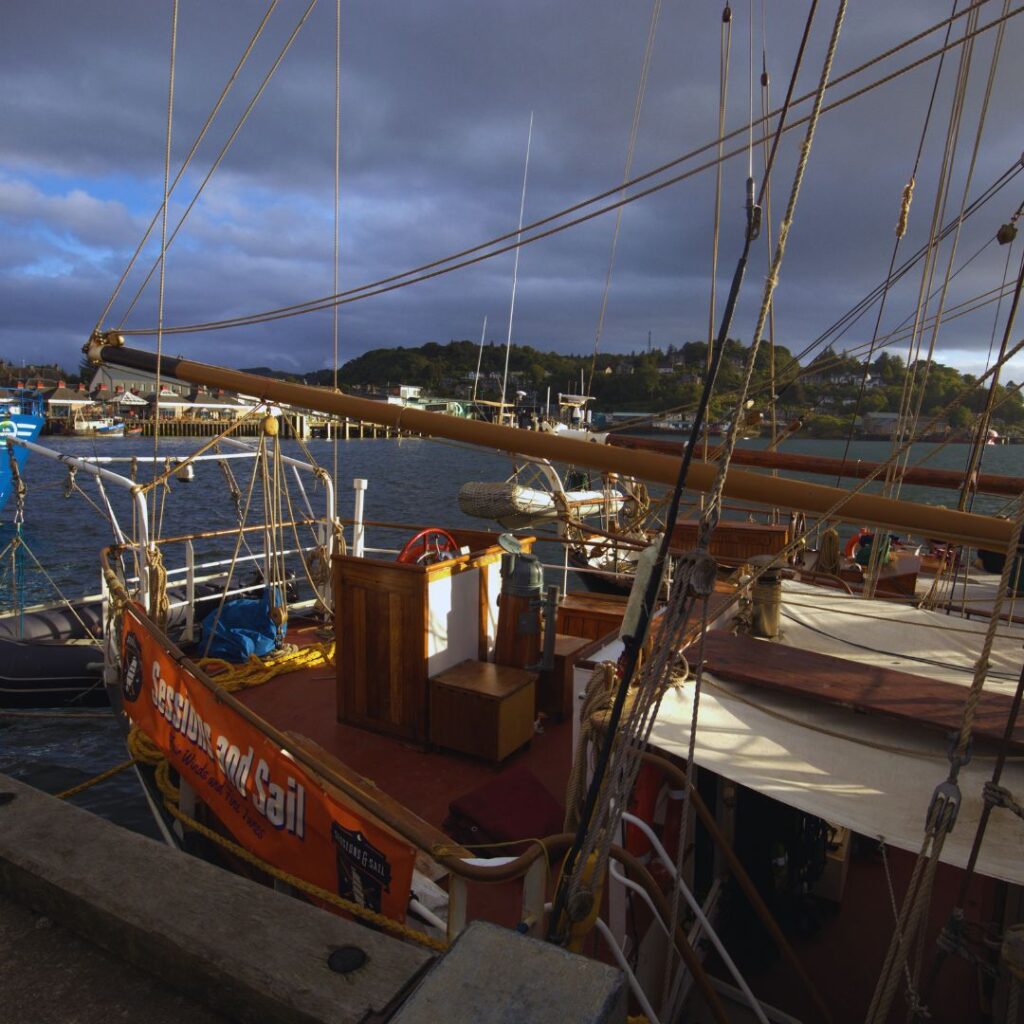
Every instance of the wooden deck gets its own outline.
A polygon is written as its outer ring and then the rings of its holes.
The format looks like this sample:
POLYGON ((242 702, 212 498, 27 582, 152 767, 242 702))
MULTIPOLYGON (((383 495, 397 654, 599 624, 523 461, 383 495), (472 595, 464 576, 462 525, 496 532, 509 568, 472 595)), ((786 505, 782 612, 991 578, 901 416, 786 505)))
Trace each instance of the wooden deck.
MULTIPOLYGON (((281 675, 260 686, 236 694, 248 707, 282 731, 298 733, 319 745, 353 771, 375 782, 382 791, 398 800, 430 824, 441 828, 451 801, 482 784, 513 763, 527 765, 559 802, 563 802, 572 756, 570 722, 544 722, 544 732, 535 735, 529 746, 511 756, 499 768, 473 757, 445 751, 431 750, 425 746, 339 723, 337 719, 335 670, 328 665, 281 675)), ((289 630, 289 641, 303 643, 317 639, 311 630, 289 630)))

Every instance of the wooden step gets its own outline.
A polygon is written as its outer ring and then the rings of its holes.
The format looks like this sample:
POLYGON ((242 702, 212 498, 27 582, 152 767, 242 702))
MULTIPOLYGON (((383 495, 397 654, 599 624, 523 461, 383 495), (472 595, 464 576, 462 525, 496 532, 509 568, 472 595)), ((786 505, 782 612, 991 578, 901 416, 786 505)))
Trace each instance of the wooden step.
POLYGON ((532 740, 536 711, 536 673, 519 668, 468 659, 430 679, 430 742, 438 746, 498 762, 532 740))
MULTIPOLYGON (((739 634, 711 630, 705 638, 705 669, 722 679, 789 694, 947 732, 959 729, 968 687, 808 651, 739 634)), ((995 693, 982 693, 972 731, 976 737, 1001 741, 1012 703, 1011 697, 995 693)), ((1009 745, 1016 753, 1024 749, 1024 723, 1018 721, 1009 745)))

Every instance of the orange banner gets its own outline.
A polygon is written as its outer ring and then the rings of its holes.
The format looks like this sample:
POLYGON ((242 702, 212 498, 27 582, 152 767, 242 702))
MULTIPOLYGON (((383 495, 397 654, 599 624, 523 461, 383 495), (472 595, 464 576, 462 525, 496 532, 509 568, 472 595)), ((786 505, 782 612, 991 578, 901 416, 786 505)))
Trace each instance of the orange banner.
POLYGON ((315 778, 247 720, 216 699, 208 689, 165 652, 134 609, 125 610, 122 637, 122 689, 126 714, 157 744, 184 781, 213 812, 238 843, 276 867, 394 919, 403 922, 409 898, 415 854, 413 847, 362 811, 344 805, 315 778))

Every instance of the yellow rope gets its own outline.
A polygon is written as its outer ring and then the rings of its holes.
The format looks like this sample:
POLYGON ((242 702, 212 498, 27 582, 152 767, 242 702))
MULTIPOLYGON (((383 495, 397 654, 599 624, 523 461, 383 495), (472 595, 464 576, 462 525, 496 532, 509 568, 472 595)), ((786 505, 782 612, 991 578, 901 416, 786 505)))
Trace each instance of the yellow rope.
POLYGON ((198 665, 214 678, 216 682, 229 692, 260 685, 279 675, 305 668, 313 668, 321 666, 334 666, 335 644, 331 641, 302 648, 292 647, 267 658, 260 658, 254 655, 245 663, 234 664, 219 658, 207 657, 199 660, 198 665))
POLYGON ((132 758, 105 771, 87 781, 56 794, 56 798, 61 800, 68 799, 125 770, 132 767, 136 764, 136 758, 132 758))
POLYGON ((133 725, 128 733, 126 744, 129 752, 137 762, 154 766, 164 759, 163 752, 149 736, 137 726, 133 725))
POLYGON ((168 812, 183 824, 231 853, 275 878, 317 899, 330 904, 400 938, 415 942, 433 950, 444 952, 448 947, 447 942, 437 939, 408 927, 380 913, 376 912, 278 868, 194 819, 169 802, 167 808, 168 812))
POLYGON ((180 788, 173 783, 170 776, 170 764, 168 760, 162 759, 155 767, 154 776, 157 786, 164 798, 164 802, 168 809, 173 814, 172 808, 176 808, 180 803, 180 788))

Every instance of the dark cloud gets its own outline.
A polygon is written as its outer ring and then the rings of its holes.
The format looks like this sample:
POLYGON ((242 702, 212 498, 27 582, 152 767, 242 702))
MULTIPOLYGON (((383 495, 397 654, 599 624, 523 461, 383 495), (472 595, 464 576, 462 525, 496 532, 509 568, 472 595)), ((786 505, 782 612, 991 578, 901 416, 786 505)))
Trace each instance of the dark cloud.
MULTIPOLYGON (((342 287, 349 287, 391 274, 515 228, 529 113, 536 114, 526 214, 528 221, 610 187, 621 178, 651 8, 602 0, 475 5, 461 0, 386 6, 364 2, 343 5, 342 132, 342 287)), ((170 4, 7 0, 0 9, 0 352, 56 359, 71 365, 158 202, 162 186, 170 4)), ((332 284, 334 4, 321 3, 313 14, 173 246, 167 261, 167 323, 220 319, 327 294, 332 284)), ((825 117, 818 132, 777 295, 778 339, 798 350, 881 279, 888 262, 901 191, 912 166, 934 72, 932 64, 825 117)), ((714 173, 707 172, 624 210, 603 342, 610 352, 681 341, 704 336, 707 326, 714 173)), ((633 167, 642 172, 712 138, 716 122, 720 7, 674 4, 662 10, 633 167)), ((341 308, 343 355, 382 345, 477 337, 485 314, 495 341, 506 335, 513 256, 507 254, 479 267, 341 308)), ((612 234, 612 215, 522 250, 513 339, 547 348, 581 352, 592 347, 612 234)), ((173 148, 178 165, 267 6, 181 0, 173 148)), ((260 362, 302 369, 330 362, 331 315, 325 312, 245 330, 169 339, 167 349, 236 364, 260 362)), ((281 0, 179 191, 185 198, 197 185, 307 4, 281 0)), ((840 72, 916 32, 942 15, 933 4, 852 3, 835 67, 840 72)), ((1019 157, 1021 148, 1013 60, 1024 31, 1011 20, 971 192, 977 194, 1019 157)), ((906 253, 926 239, 956 68, 955 53, 948 59, 921 163, 906 253)), ((977 44, 946 219, 959 205, 992 48, 992 32, 977 44)), ((775 101, 782 97, 805 14, 804 4, 769 10, 767 48, 775 101)), ((737 158, 725 170, 719 297, 723 300, 742 236, 745 159, 737 158)), ((946 325, 939 340, 963 364, 985 360, 994 310, 990 308, 946 325)), ((728 125, 745 121, 747 96, 747 5, 736 5, 728 125)), ((952 283, 947 306, 997 285, 1005 254, 993 246, 952 283)), ((1013 185, 963 229, 960 257, 974 253, 1021 200, 1013 185)), ((752 259, 733 334, 750 337, 768 259, 762 247, 752 259)), ((821 7, 797 91, 814 88, 834 6, 821 7)), ((773 219, 777 226, 789 189, 800 133, 786 135, 774 180, 773 219)), ((920 278, 914 273, 892 293, 887 324, 894 325, 914 307, 920 278)), ((153 240, 107 322, 116 325, 156 254, 153 240)), ((155 322, 155 280, 128 319, 131 326, 155 322)), ((940 32, 879 69, 879 74, 940 44, 940 32)), ((870 316, 846 336, 852 344, 869 336, 870 316)), ((999 13, 992 3, 982 10, 983 23, 999 13)), ((186 199, 172 201, 172 226, 186 199)))

